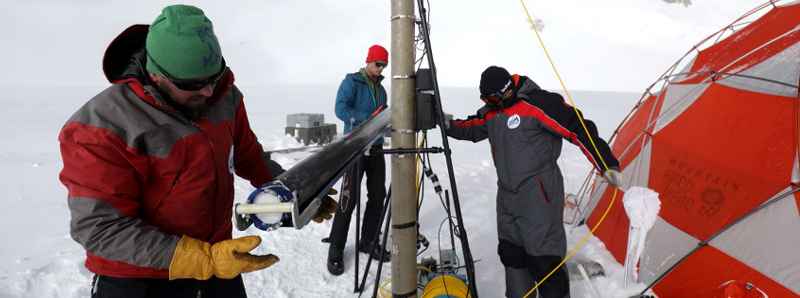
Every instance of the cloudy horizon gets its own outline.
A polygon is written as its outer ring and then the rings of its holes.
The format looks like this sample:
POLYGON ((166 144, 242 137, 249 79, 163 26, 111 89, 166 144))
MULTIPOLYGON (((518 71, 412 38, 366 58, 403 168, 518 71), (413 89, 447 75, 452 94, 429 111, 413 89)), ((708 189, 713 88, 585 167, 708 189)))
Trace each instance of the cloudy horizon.
MULTIPOLYGON (((714 0, 705 1, 645 0, 593 1, 566 0, 562 1, 526 1, 527 6, 543 28, 542 36, 569 88, 579 90, 616 91, 642 91, 668 67, 696 43, 758 5, 765 0, 730 1, 714 0)), ((226 59, 242 85, 337 85, 345 73, 361 68, 367 47, 376 42, 390 48, 390 2, 362 0, 345 2, 329 0, 309 2, 249 0, 232 4, 213 1, 184 1, 203 9, 213 22, 226 59)), ((133 5, 126 1, 86 1, 78 2, 5 0, 0 15, 0 33, 7 46, 0 49, 9 66, 0 76, 1 86, 26 85, 100 85, 106 83, 99 67, 103 52, 110 41, 130 24, 149 24, 169 1, 150 1, 133 5)), ((471 2, 443 0, 430 2, 432 43, 441 85, 455 87, 475 87, 482 70, 489 65, 501 65, 513 72, 528 75, 547 88, 560 88, 531 30, 519 1, 489 1, 471 2)))

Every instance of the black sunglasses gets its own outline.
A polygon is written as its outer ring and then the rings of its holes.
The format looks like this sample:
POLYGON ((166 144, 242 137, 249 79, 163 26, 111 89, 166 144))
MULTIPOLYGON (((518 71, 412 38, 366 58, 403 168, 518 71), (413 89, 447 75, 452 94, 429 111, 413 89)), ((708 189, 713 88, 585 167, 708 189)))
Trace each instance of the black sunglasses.
POLYGON ((387 66, 387 63, 380 62, 376 62, 375 65, 380 68, 383 68, 387 66))
POLYGON ((227 69, 226 64, 224 58, 221 58, 221 68, 219 72, 209 77, 201 79, 178 79, 171 75, 151 57, 148 52, 147 56, 160 73, 164 76, 174 85, 179 89, 186 91, 197 91, 202 89, 210 85, 215 85, 220 79, 227 69))

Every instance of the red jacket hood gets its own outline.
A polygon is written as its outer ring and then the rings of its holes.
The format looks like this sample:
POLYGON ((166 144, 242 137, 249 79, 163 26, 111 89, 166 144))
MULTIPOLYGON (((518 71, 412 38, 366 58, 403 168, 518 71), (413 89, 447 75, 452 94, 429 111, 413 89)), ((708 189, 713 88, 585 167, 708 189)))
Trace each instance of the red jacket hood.
MULTIPOLYGON (((102 63, 104 75, 109 82, 114 83, 127 83, 139 86, 130 86, 134 89, 140 89, 141 86, 149 84, 144 67, 146 61, 144 57, 144 51, 146 38, 149 31, 149 25, 137 24, 129 27, 119 34, 108 46, 104 54, 102 63)), ((217 86, 211 100, 213 101, 229 91, 232 87, 234 82, 234 77, 231 69, 227 69, 217 86)))

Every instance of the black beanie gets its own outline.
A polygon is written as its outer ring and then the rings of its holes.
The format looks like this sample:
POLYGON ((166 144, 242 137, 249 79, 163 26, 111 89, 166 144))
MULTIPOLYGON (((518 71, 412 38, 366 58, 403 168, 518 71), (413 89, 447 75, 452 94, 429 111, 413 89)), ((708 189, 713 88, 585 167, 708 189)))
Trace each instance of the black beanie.
POLYGON ((481 75, 479 88, 481 95, 488 95, 494 93, 501 92, 508 83, 511 78, 511 76, 507 70, 501 67, 495 66, 489 66, 481 75))

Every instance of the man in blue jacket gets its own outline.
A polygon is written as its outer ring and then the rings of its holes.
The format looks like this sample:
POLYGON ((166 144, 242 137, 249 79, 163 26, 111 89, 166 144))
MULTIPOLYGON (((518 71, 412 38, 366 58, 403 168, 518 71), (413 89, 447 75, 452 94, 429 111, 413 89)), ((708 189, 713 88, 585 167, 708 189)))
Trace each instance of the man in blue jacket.
MULTIPOLYGON (((373 114, 387 107, 387 94, 381 83, 383 78, 381 74, 388 63, 388 51, 380 45, 374 45, 369 48, 365 67, 361 68, 358 72, 347 74, 338 90, 335 107, 337 117, 344 122, 344 133, 347 134, 370 118, 373 114)), ((359 248, 361 252, 367 253, 374 259, 385 262, 390 261, 390 254, 377 245, 378 231, 378 225, 384 200, 386 196, 385 180, 386 174, 384 158, 382 154, 372 154, 363 156, 359 162, 360 168, 359 176, 366 172, 367 194, 367 203, 361 233, 359 248)), ((356 203, 354 199, 341 202, 336 212, 329 238, 330 243, 327 267, 330 273, 338 276, 344 272, 343 257, 343 251, 347 238, 351 216, 356 203)), ((383 143, 382 137, 374 143, 372 147, 381 147, 383 143)), ((346 177, 343 185, 356 180, 355 177, 346 177)))

